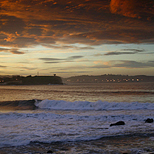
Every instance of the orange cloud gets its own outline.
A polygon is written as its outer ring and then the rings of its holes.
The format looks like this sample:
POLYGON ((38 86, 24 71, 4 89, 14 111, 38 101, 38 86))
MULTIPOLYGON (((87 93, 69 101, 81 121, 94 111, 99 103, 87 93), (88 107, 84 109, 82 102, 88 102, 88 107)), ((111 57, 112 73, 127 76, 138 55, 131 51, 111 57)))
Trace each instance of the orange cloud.
POLYGON ((73 44, 78 43, 92 45, 98 45, 108 43, 114 44, 123 43, 135 43, 154 42, 154 31, 153 27, 154 9, 153 11, 154 2, 151 0, 142 1, 136 0, 94 0, 96 1, 90 0, 49 0, 30 0, 32 1, 24 0, 1 0, 0 3, 1 12, 0 13, 0 46, 20 47, 24 47, 38 45, 40 44, 49 46, 52 44, 73 44), (143 17, 141 21, 137 18, 145 16, 146 20, 143 17))
POLYGON ((132 18, 139 16, 139 15, 136 9, 135 8, 135 1, 133 0, 111 0, 110 6, 112 14, 113 13, 115 13, 130 17, 134 17, 132 18))
POLYGON ((97 60, 99 61, 95 61, 92 63, 97 64, 103 64, 103 61, 101 60, 97 60))
POLYGON ((139 0, 111 0, 110 5, 110 9, 112 13, 118 14, 129 17, 135 18, 139 18, 146 17, 148 19, 152 16, 154 15, 154 2, 150 0, 143 1, 139 0))
POLYGON ((13 42, 17 37, 17 35, 15 34, 7 34, 7 38, 3 39, 6 40, 8 42, 13 42))

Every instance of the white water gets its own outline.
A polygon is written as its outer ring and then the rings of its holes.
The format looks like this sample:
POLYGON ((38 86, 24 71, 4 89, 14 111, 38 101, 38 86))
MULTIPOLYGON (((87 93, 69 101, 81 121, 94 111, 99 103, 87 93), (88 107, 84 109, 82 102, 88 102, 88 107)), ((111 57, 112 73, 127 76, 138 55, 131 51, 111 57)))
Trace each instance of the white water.
POLYGON ((4 86, 0 87, 0 101, 24 100, 37 99, 44 100, 36 103, 39 109, 32 111, 33 110, 20 111, 14 110, 8 111, 0 110, 0 147, 8 146, 25 145, 29 144, 32 141, 46 142, 48 143, 56 141, 67 141, 86 140, 95 139, 106 136, 131 134, 138 133, 147 133, 154 132, 154 123, 145 123, 145 119, 150 118, 154 118, 154 83, 134 83, 126 84, 92 84, 49 86, 4 86), (124 121, 126 125, 110 127, 110 124, 118 121, 124 121))
POLYGON ((147 109, 154 109, 154 103, 146 103, 130 102, 132 103, 124 102, 118 102, 120 103, 114 102, 105 102, 99 101, 95 102, 83 101, 79 101, 71 102, 60 100, 43 100, 35 105, 41 109, 50 109, 67 110, 130 110, 147 109))
POLYGON ((125 102, 117 103, 111 103, 99 101, 97 102, 71 102, 63 101, 45 100, 36 104, 40 109, 33 111, 15 111, 11 112, 7 111, 4 112, 0 111, 0 147, 7 146, 25 145, 30 143, 32 141, 46 142, 48 143, 56 141, 66 141, 87 140, 96 139, 105 136, 120 135, 151 132, 154 130, 154 123, 145 123, 145 119, 150 118, 154 118, 154 103, 123 103, 125 102), (110 124, 118 121, 124 121, 125 125, 120 126, 116 126, 110 127, 110 124))

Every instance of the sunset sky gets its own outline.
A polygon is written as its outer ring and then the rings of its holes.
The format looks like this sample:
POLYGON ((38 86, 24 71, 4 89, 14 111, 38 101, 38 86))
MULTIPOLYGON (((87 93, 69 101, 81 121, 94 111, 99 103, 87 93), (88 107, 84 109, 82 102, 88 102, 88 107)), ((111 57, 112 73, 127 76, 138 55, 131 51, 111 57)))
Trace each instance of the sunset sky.
POLYGON ((37 75, 37 71, 41 75, 51 75, 56 74, 62 77, 67 77, 77 75, 101 75, 106 74, 141 75, 154 75, 154 0, 0 0, 0 75, 37 75))

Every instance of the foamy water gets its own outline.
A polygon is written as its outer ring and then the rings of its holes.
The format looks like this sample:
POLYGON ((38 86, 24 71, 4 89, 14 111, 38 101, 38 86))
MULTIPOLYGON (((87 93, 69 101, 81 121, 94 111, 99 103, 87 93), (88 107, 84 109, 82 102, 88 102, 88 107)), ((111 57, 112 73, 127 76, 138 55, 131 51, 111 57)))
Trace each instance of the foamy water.
MULTIPOLYGON (((21 106, 21 102, 13 102, 8 104, 12 106, 12 110, 0 110, 0 147, 22 145, 26 145, 32 142, 40 142, 49 143, 57 141, 73 141, 97 139, 102 137, 132 134, 148 134, 154 132, 154 123, 145 123, 146 118, 154 118, 154 107, 153 98, 154 100, 152 85, 149 84, 142 86, 142 91, 139 87, 127 89, 123 84, 123 89, 117 90, 115 85, 112 87, 104 89, 101 86, 87 85, 81 88, 77 88, 77 86, 66 86, 62 87, 50 86, 16 86, 0 87, 1 91, 4 90, 5 96, 9 98, 8 92, 13 96, 12 91, 14 91, 14 98, 20 96, 18 100, 25 100, 22 98, 32 99, 36 99, 35 106, 38 108, 34 110, 15 110, 15 106, 21 106), (109 127, 111 124, 119 121, 124 121, 125 125, 109 127), (105 100, 111 96, 110 101, 105 100), (42 97, 42 101, 36 101, 42 97), (65 96, 69 96, 67 101, 65 96), (57 99, 48 99, 52 97, 57 99), (134 102, 135 97, 137 101, 134 102), (21 93, 25 90, 24 94, 21 93), (31 97, 39 95, 37 97, 31 97), (96 100, 98 101, 91 101, 96 100), (118 100, 120 101, 113 101, 118 100)), ((4 103, 7 107, 7 103, 1 102, 1 107, 4 103)))
POLYGON ((42 101, 37 103, 37 100, 35 104, 38 108, 43 109, 63 110, 134 110, 143 109, 153 110, 154 108, 154 103, 146 103, 130 102, 118 102, 120 103, 114 102, 105 102, 99 101, 95 102, 83 101, 79 101, 71 102, 60 100, 44 100, 42 101))
POLYGON ((1 112, 0 117, 0 124, 1 122, 0 131, 0 146, 10 146, 23 145, 28 144, 35 141, 48 143, 58 141, 71 141, 86 140, 97 139, 101 137, 107 136, 124 135, 134 133, 148 133, 152 131, 154 127, 154 123, 144 123, 147 118, 154 118, 154 104, 150 103, 112 103, 97 101, 99 102, 68 102, 62 101, 44 100, 37 104, 39 109, 32 111, 15 111, 11 112, 9 111, 1 112), (110 124, 118 121, 124 121, 126 125, 110 127, 110 124))

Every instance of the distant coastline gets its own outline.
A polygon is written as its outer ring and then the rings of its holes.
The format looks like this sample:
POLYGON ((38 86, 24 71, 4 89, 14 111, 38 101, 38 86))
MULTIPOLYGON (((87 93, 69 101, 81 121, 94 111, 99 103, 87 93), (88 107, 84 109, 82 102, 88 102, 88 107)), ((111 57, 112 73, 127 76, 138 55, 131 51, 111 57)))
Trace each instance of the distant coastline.
POLYGON ((134 76, 122 75, 117 75, 107 74, 109 75, 104 74, 106 75, 93 76, 85 75, 79 76, 75 76, 67 78, 63 78, 63 83, 91 83, 121 83, 126 82, 124 83, 137 82, 154 82, 154 76, 138 75, 134 76))
POLYGON ((17 75, 19 76, 8 76, 0 77, 0 85, 43 85, 58 84, 63 84, 62 79, 61 77, 55 75, 53 76, 32 76, 30 75, 25 77, 21 76, 17 75))
POLYGON ((154 76, 138 75, 134 76, 124 75, 115 75, 111 74, 105 75, 107 74, 95 76, 94 75, 90 75, 74 76, 66 78, 62 78, 58 76, 57 77, 55 73, 53 76, 32 76, 30 75, 25 77, 23 76, 18 75, 14 76, 0 76, 0 85, 43 85, 58 84, 63 85, 61 84, 78 83, 125 83, 123 82, 128 83, 133 82, 131 83, 140 82, 154 82, 154 76))

